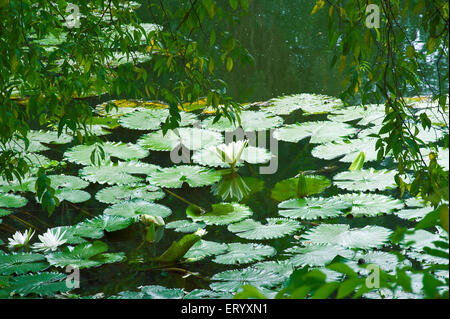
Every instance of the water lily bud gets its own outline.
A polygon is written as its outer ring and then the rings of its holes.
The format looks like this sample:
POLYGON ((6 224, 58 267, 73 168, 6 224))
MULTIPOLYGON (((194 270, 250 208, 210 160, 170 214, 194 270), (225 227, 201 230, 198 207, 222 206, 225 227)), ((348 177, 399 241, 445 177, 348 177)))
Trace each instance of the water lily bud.
POLYGON ((143 224, 147 225, 154 224, 158 226, 164 226, 165 224, 165 223, 162 217, 158 216, 145 215, 144 213, 144 215, 140 215, 140 220, 143 224))
POLYGON ((196 235, 200 237, 202 237, 207 234, 207 231, 204 229, 199 229, 195 232, 195 236, 196 235))

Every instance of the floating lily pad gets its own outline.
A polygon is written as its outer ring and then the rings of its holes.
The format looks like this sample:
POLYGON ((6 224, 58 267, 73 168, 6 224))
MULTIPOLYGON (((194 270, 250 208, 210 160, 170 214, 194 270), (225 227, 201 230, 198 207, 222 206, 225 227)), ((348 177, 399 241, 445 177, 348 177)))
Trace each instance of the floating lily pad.
POLYGON ((194 166, 182 165, 169 168, 160 169, 153 173, 148 177, 147 181, 155 186, 171 188, 181 188, 185 181, 190 187, 201 187, 211 185, 217 182, 221 179, 221 175, 219 172, 199 166, 194 166))
POLYGON ((121 292, 117 295, 111 297, 110 299, 180 299, 184 297, 184 293, 183 289, 172 289, 157 285, 152 285, 150 286, 146 286, 140 287, 141 291, 137 292, 131 291, 125 291, 121 292))
POLYGON ((68 134, 62 133, 58 137, 58 132, 54 131, 44 131, 42 130, 38 131, 32 130, 28 132, 27 137, 30 141, 32 141, 49 144, 64 144, 69 143, 73 140, 72 136, 68 134))
MULTIPOLYGON (((298 184, 299 179, 295 177, 278 182, 273 189, 271 195, 272 198, 280 202, 289 199, 297 198, 298 184)), ((306 187, 307 192, 308 196, 311 195, 318 194, 322 192, 331 185, 331 181, 324 176, 316 175, 305 175, 306 187)))
POLYGON ((125 256, 123 252, 119 253, 106 253, 108 246, 104 243, 99 241, 95 241, 92 243, 85 243, 72 247, 65 247, 62 252, 57 252, 46 255, 47 261, 53 266, 62 268, 68 266, 74 267, 81 269, 101 266, 103 264, 120 262, 124 260, 125 256))
POLYGON ((17 195, 4 193, 0 193, 0 208, 19 208, 24 206, 28 203, 27 199, 21 196, 17 195))
MULTIPOLYGON (((214 146, 208 148, 196 151, 194 153, 192 157, 193 162, 203 165, 213 167, 217 167, 228 168, 231 166, 225 162, 217 155, 216 150, 214 146)), ((264 148, 248 146, 243 151, 240 159, 235 166, 242 166, 243 162, 247 162, 253 164, 261 164, 269 162, 273 156, 271 152, 264 148)))
POLYGON ((77 227, 82 228, 94 228, 99 229, 103 231, 112 232, 124 229, 128 227, 135 222, 134 216, 130 218, 114 215, 110 215, 102 214, 91 219, 83 221, 82 223, 77 224, 77 227))
POLYGON ((73 203, 80 203, 88 201, 91 197, 91 196, 88 192, 80 190, 72 189, 60 189, 55 192, 55 196, 57 197, 60 202, 65 201, 67 201, 73 203))
POLYGON ((0 252, 0 274, 5 275, 18 274, 16 275, 24 274, 30 272, 35 272, 42 271, 49 267, 48 263, 45 260, 45 256, 40 254, 32 253, 23 253, 1 254, 0 252))
POLYGON ((348 124, 328 121, 324 121, 320 122, 308 122, 291 124, 275 130, 273 135, 275 139, 282 141, 296 143, 306 138, 311 137, 310 142, 315 144, 320 143, 324 143, 334 141, 341 138, 355 134, 357 130, 348 124))
POLYGON ((257 244, 249 244, 233 243, 228 245, 228 249, 226 253, 221 255, 216 256, 213 261, 220 264, 225 264, 229 265, 236 264, 248 264, 256 261, 260 261, 275 255, 276 251, 273 247, 265 245, 257 244))
POLYGON ((349 258, 353 255, 351 252, 343 247, 335 245, 321 244, 309 244, 301 248, 298 246, 290 248, 285 251, 290 258, 289 261, 291 264, 297 267, 312 266, 324 266, 328 264, 338 255, 345 258, 349 258))
POLYGON ((354 217, 365 216, 376 216, 385 213, 390 213, 396 210, 404 208, 404 204, 401 200, 394 199, 388 196, 377 194, 352 193, 350 194, 337 195, 336 199, 337 198, 344 201, 352 203, 352 208, 350 212, 354 217))
POLYGON ((349 140, 335 141, 316 146, 311 153, 314 157, 323 159, 328 160, 332 160, 339 157, 344 156, 338 160, 347 163, 352 163, 361 152, 364 152, 366 162, 377 161, 377 151, 375 147, 377 140, 378 139, 366 137, 364 138, 349 140))
POLYGON ((95 183, 112 185, 116 184, 123 185, 130 185, 139 183, 143 181, 143 178, 134 175, 148 175, 154 173, 160 167, 156 165, 132 161, 133 162, 120 162, 116 164, 112 163, 106 163, 99 166, 87 166, 80 170, 80 176, 84 179, 95 183))
POLYGON ((166 109, 142 109, 126 114, 119 118, 120 125, 126 128, 138 130, 155 130, 160 129, 161 125, 169 115, 169 111, 166 109))
POLYGON ((64 156, 67 161, 73 162, 77 164, 86 165, 92 165, 91 157, 93 151, 98 150, 94 153, 96 158, 100 158, 100 153, 99 148, 101 147, 105 154, 105 162, 112 157, 115 157, 124 160, 141 159, 147 157, 149 153, 148 150, 143 149, 137 145, 132 144, 128 144, 117 142, 106 142, 102 145, 98 144, 88 145, 78 145, 71 148, 65 152, 64 156))
POLYGON ((328 119, 332 121, 339 122, 349 122, 354 121, 360 119, 357 124, 363 126, 371 124, 381 124, 385 117, 385 105, 381 104, 369 104, 371 105, 357 106, 352 106, 343 108, 339 110, 334 110, 331 115, 328 115, 328 119))
POLYGON ((42 297, 47 296, 53 296, 57 293, 66 292, 71 290, 64 279, 66 279, 67 275, 62 273, 46 272, 39 273, 33 273, 15 277, 11 279, 8 286, 4 289, 8 291, 7 296, 19 295, 23 297, 32 294, 34 294, 42 297))
POLYGON ((187 259, 191 261, 196 261, 201 260, 208 257, 218 255, 226 252, 228 249, 227 245, 223 243, 219 243, 210 241, 200 240, 192 246, 189 250, 184 256, 187 259))
MULTIPOLYGON (((269 113, 258 111, 242 111, 240 115, 242 129, 246 132, 260 131, 264 131, 273 128, 281 126, 283 123, 283 119, 280 117, 269 113)), ((202 122, 202 127, 211 130, 221 132, 231 132, 236 130, 240 126, 237 122, 233 124, 227 117, 223 116, 215 123, 213 123, 215 117, 210 117, 206 119, 202 122)))
POLYGON ((333 198, 305 198, 301 199, 294 199, 285 201, 279 204, 279 214, 285 217, 312 220, 320 218, 329 218, 338 216, 343 214, 342 211, 351 207, 351 203, 344 200, 333 198))
POLYGON ((139 218, 140 215, 157 216, 164 218, 168 216, 172 213, 171 209, 165 206, 158 204, 153 203, 138 199, 126 201, 115 204, 105 210, 103 214, 108 215, 120 216, 128 218, 139 218))
POLYGON ((209 290, 203 289, 194 289, 194 290, 188 293, 183 299, 232 299, 233 297, 234 296, 230 293, 222 292, 217 292, 209 290))
POLYGON ((274 99, 270 101, 270 106, 262 108, 264 110, 271 113, 279 115, 287 115, 291 113, 296 110, 300 109, 304 112, 308 114, 315 114, 331 112, 332 111, 343 106, 342 100, 330 96, 315 94, 310 94, 304 93, 295 95, 281 97, 274 99))
POLYGON ((235 233, 239 237, 251 240, 259 240, 279 238, 289 235, 295 232, 301 228, 301 225, 297 222, 293 220, 280 218, 267 218, 267 224, 262 224, 259 222, 249 219, 228 226, 228 231, 235 233))
POLYGON ((426 215, 435 210, 434 209, 433 207, 420 207, 422 208, 408 209, 404 209, 399 211, 395 213, 395 215, 402 219, 418 221, 422 220, 426 215))
POLYGON ((382 169, 384 170, 376 170, 372 168, 368 170, 364 170, 364 169, 352 171, 345 171, 335 175, 334 180, 334 184, 340 188, 349 190, 354 191, 363 191, 384 190, 388 188, 394 188, 396 184, 394 178, 397 173, 393 171, 382 169))
POLYGON ((187 216, 196 222, 203 222, 208 225, 227 225, 233 223, 238 222, 249 217, 253 214, 249 207, 236 203, 224 203, 220 204, 212 204, 213 211, 202 214, 194 209, 190 206, 186 211, 187 216))
POLYGON ((62 188, 67 189, 78 190, 83 189, 89 186, 89 183, 80 178, 76 176, 65 175, 61 174, 63 175, 49 175, 48 177, 51 181, 51 187, 55 188, 56 189, 60 189, 62 188))
POLYGON ((221 134, 213 131, 196 128, 178 128, 180 129, 168 131, 165 136, 161 130, 146 134, 140 137, 137 143, 142 147, 157 151, 171 151, 182 145, 190 150, 197 150, 217 145, 223 142, 223 138, 221 134))
POLYGON ((263 287, 270 288, 280 285, 284 281, 284 277, 280 275, 266 271, 250 268, 239 270, 232 270, 226 271, 216 274, 210 279, 214 281, 210 286, 212 290, 218 291, 231 292, 236 292, 244 285, 251 285, 257 288, 263 287))
POLYGON ((363 228, 356 228, 350 229, 350 225, 340 224, 322 224, 305 233, 302 238, 314 244, 322 244, 339 245, 348 248, 353 248, 368 249, 382 246, 387 243, 392 231, 386 228, 378 226, 366 226, 363 228))
POLYGON ((195 223, 189 220, 179 220, 168 223, 165 225, 166 229, 174 229, 174 231, 178 232, 189 233, 193 233, 200 229, 206 228, 206 224, 202 223, 195 223))
POLYGON ((108 187, 101 190, 95 196, 97 200, 103 203, 111 204, 115 204, 125 200, 140 199, 151 202, 164 198, 165 194, 160 188, 148 185, 139 185, 135 187, 126 185, 118 185, 116 186, 108 187))

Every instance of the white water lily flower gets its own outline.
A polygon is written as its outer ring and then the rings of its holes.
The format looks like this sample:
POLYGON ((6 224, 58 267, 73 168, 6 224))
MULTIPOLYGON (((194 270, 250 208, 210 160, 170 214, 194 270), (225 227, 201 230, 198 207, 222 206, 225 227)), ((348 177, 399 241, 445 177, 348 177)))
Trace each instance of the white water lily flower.
POLYGON ((61 229, 55 229, 57 230, 48 229, 47 232, 42 235, 38 236, 41 242, 42 243, 37 243, 33 245, 33 249, 37 251, 45 251, 43 252, 50 251, 48 250, 54 251, 60 246, 64 244, 67 240, 68 239, 63 239, 64 236, 66 232, 65 230, 61 235, 61 229))
POLYGON ((19 231, 18 231, 11 236, 13 237, 8 239, 9 242, 8 247, 12 249, 12 248, 16 248, 21 247, 27 245, 30 240, 33 236, 35 232, 31 232, 31 230, 26 230, 23 234, 19 231))
POLYGON ((204 229, 199 229, 195 232, 195 236, 196 235, 200 237, 202 237, 207 234, 207 231, 204 229))
POLYGON ((230 166, 234 167, 236 164, 240 159, 242 155, 243 150, 244 150, 248 143, 248 140, 238 140, 240 141, 230 143, 228 144, 222 144, 217 146, 215 150, 220 159, 230 165, 230 166))

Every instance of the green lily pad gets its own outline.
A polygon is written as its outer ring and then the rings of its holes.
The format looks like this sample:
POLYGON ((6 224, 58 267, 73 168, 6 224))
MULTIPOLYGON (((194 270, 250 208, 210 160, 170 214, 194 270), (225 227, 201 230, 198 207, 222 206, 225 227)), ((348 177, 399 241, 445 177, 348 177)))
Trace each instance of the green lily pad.
POLYGON ((190 233, 196 232, 197 230, 202 229, 206 227, 206 224, 202 223, 195 223, 189 220, 178 220, 166 224, 165 227, 167 229, 173 229, 177 232, 190 233))
POLYGON ((249 207, 236 203, 224 203, 220 204, 212 204, 213 211, 202 214, 194 209, 190 205, 186 211, 187 216, 196 222, 203 222, 208 225, 227 225, 233 223, 238 222, 249 217, 253 214, 249 207))
POLYGON ((343 247, 335 245, 321 244, 308 244, 303 247, 296 246, 290 248, 285 251, 290 258, 289 263, 297 267, 312 266, 324 266, 328 264, 338 255, 345 258, 349 258, 353 255, 351 252, 343 247))
POLYGON ((372 124, 381 124, 385 117, 385 105, 381 104, 369 104, 371 105, 357 106, 352 106, 343 108, 339 110, 334 110, 331 115, 328 115, 328 119, 332 121, 339 122, 349 122, 354 121, 360 119, 357 124, 363 126, 372 124))
MULTIPOLYGON (((251 164, 261 164, 269 162, 273 156, 271 152, 264 148, 257 147, 251 146, 247 146, 243 151, 240 159, 235 166, 242 166, 243 162, 247 162, 251 164)), ((230 165, 223 161, 217 154, 214 146, 208 148, 196 151, 194 153, 192 157, 193 162, 206 166, 215 167, 230 168, 230 165)))
POLYGON ((178 128, 180 129, 168 131, 165 136, 161 130, 157 131, 141 136, 137 142, 141 147, 157 151, 171 151, 181 145, 190 150, 197 150, 217 145, 223 142, 223 138, 221 134, 213 131, 196 128, 178 128))
POLYGON ((0 253, 0 274, 5 275, 18 274, 16 275, 24 274, 30 272, 37 272, 42 271, 49 267, 48 263, 45 260, 44 255, 33 253, 20 253, 4 254, 0 253))
POLYGON ((8 295, 11 296, 17 294, 23 297, 28 295, 35 294, 42 297, 47 296, 53 296, 57 293, 67 292, 72 289, 68 287, 65 280, 67 275, 62 273, 48 272, 42 272, 40 273, 33 274, 28 274, 20 276, 15 277, 9 282, 9 286, 5 288, 8 292, 8 295))
POLYGON ((308 122, 291 124, 275 130, 273 135, 275 139, 282 141, 296 143, 311 136, 310 143, 317 144, 330 142, 332 141, 355 134, 357 130, 348 124, 328 121, 324 121, 320 122, 308 122))
POLYGON ((343 214, 342 211, 351 207, 351 203, 344 200, 333 198, 305 198, 301 199, 294 199, 285 201, 279 204, 279 214, 285 217, 312 220, 320 218, 329 218, 338 216, 343 214))
POLYGON ((161 187, 174 188, 181 188, 185 181, 190 187, 201 187, 211 185, 219 181, 222 175, 218 172, 211 169, 205 169, 204 167, 198 166, 181 165, 173 167, 160 169, 150 175, 147 180, 150 184, 161 187))
POLYGON ((55 196, 57 197, 60 202, 65 201, 67 201, 73 203, 80 203, 88 201, 91 197, 91 196, 88 192, 80 190, 66 189, 60 189, 55 192, 55 196))
POLYGON ((82 223, 77 224, 77 227, 82 228, 94 228, 99 229, 103 231, 112 232, 124 229, 128 227, 135 222, 135 219, 133 218, 124 217, 116 215, 110 215, 102 214, 91 219, 83 221, 82 223))
MULTIPOLYGON (((264 131, 273 128, 281 126, 283 124, 283 120, 280 116, 275 116, 272 114, 259 111, 242 111, 240 115, 242 129, 246 132, 260 131, 264 131)), ((211 130, 221 132, 231 132, 236 130, 239 126, 237 122, 234 124, 226 117, 222 116, 216 123, 213 123, 215 117, 210 117, 206 119, 202 122, 202 127, 211 130)))
MULTIPOLYGON (((271 195, 272 198, 280 202, 289 199, 293 199, 298 197, 297 193, 298 189, 298 183, 299 179, 295 177, 279 181, 272 190, 271 195)), ((306 186, 307 194, 308 196, 321 193, 328 187, 331 185, 331 181, 324 176, 316 175, 305 175, 306 186)))
POLYGON ((305 233, 302 238, 314 244, 322 244, 339 245, 348 248, 355 248, 366 249, 380 247, 387 243, 392 232, 392 231, 386 228, 378 226, 366 226, 363 228, 356 228, 350 229, 350 225, 340 224, 322 224, 305 233))
POLYGON ((425 216, 435 210, 434 209, 433 207, 426 206, 428 207, 423 207, 412 209, 404 209, 397 212, 394 214, 400 218, 407 220, 411 220, 418 221, 422 220, 425 216))
POLYGON ((352 193, 347 194, 339 195, 335 196, 341 200, 352 203, 352 209, 349 213, 355 217, 364 216, 370 217, 379 215, 385 213, 390 213, 396 210, 404 208, 404 203, 401 201, 388 196, 378 194, 352 193))
POLYGON ((122 217, 138 219, 140 215, 157 216, 164 218, 168 216, 172 213, 171 209, 165 206, 158 204, 153 203, 138 199, 128 201, 124 201, 113 205, 105 210, 104 213, 106 215, 123 216, 122 217))
POLYGON ((219 255, 225 253, 228 249, 227 245, 223 243, 219 243, 210 241, 200 240, 192 246, 189 251, 183 256, 190 261, 198 261, 206 258, 212 256, 219 255))
POLYGON ((27 133, 27 138, 31 141, 32 141, 49 144, 64 144, 69 143, 74 139, 71 135, 63 133, 62 132, 60 136, 58 136, 58 132, 54 131, 44 131, 42 130, 38 131, 32 130, 27 133))
POLYGON ((19 208, 24 206, 28 203, 27 199, 21 196, 12 194, 4 193, 0 193, 0 208, 19 208))
MULTIPOLYGON (((161 124, 165 122, 166 119, 169 115, 169 109, 138 109, 121 117, 118 121, 120 125, 126 128, 137 130, 157 130, 161 128, 161 124)), ((180 112, 181 121, 180 122, 180 126, 187 126, 195 124, 197 120, 196 116, 192 113, 180 112)))
POLYGON ((259 222, 249 219, 228 226, 228 231, 235 233, 239 237, 246 239, 253 240, 259 240, 279 238, 289 235, 299 230, 302 226, 297 222, 293 220, 280 218, 267 218, 267 224, 263 224, 259 222))
POLYGON ((394 188, 396 185, 394 177, 397 173, 396 171, 386 170, 387 169, 377 170, 371 168, 368 170, 364 170, 364 169, 352 171, 345 171, 335 175, 334 180, 334 184, 340 188, 345 189, 352 191, 363 191, 384 190, 388 188, 394 188))
POLYGON ((49 175, 48 177, 51 181, 51 187, 55 188, 56 189, 63 189, 80 190, 85 188, 89 186, 89 183, 80 178, 76 176, 73 176, 61 174, 62 175, 49 175))
POLYGON ((132 161, 131 162, 105 163, 100 166, 87 166, 81 169, 79 173, 82 178, 91 182, 95 183, 113 185, 117 184, 120 185, 128 185, 137 184, 144 181, 143 178, 133 175, 149 175, 155 172, 160 167, 156 165, 132 161))
POLYGON ((248 264, 256 261, 260 261, 268 258, 275 255, 276 251, 273 247, 265 245, 257 244, 251 244, 234 243, 228 244, 228 248, 227 253, 216 256, 213 261, 220 264, 225 264, 229 265, 238 264, 248 264))
POLYGON ((97 200, 103 203, 111 204, 115 204, 121 202, 125 200, 137 199, 141 199, 146 201, 151 202, 161 199, 165 197, 165 193, 159 188, 154 186, 146 185, 138 185, 134 187, 126 185, 118 185, 101 189, 95 196, 97 200))
POLYGON ((296 110, 300 109, 304 112, 308 114, 315 114, 331 112, 332 111, 343 106, 343 104, 340 99, 324 95, 303 93, 295 95, 281 97, 274 99, 270 101, 270 106, 262 108, 264 110, 271 113, 279 115, 287 115, 291 113, 296 110))
POLYGON ((88 145, 78 145, 71 148, 64 153, 64 159, 77 164, 86 165, 92 165, 91 157, 94 150, 97 150, 95 158, 99 158, 100 154, 99 147, 101 147, 105 154, 105 161, 109 160, 111 157, 115 157, 124 160, 141 159, 147 157, 149 153, 148 151, 142 148, 137 145, 131 144, 127 144, 119 142, 106 142, 102 145, 98 144, 88 145))
POLYGON ((323 159, 328 160, 332 160, 342 156, 344 156, 338 160, 347 163, 352 163, 361 152, 364 152, 366 162, 377 161, 377 151, 375 147, 377 140, 376 138, 364 137, 366 138, 362 138, 349 140, 335 141, 316 146, 311 153, 314 157, 323 159))
POLYGON ((241 270, 230 270, 226 271, 216 274, 211 278, 214 282, 210 285, 211 289, 216 291, 231 292, 237 292, 242 286, 246 285, 250 285, 259 288, 261 287, 272 288, 279 285, 284 281, 284 277, 278 274, 272 273, 267 271, 250 268, 246 268, 241 270))
POLYGON ((81 269, 101 266, 102 264, 122 262, 125 258, 124 252, 111 254, 105 253, 108 250, 108 246, 104 243, 100 241, 95 241, 92 243, 85 243, 72 247, 65 247, 62 252, 57 252, 46 255, 47 261, 53 266, 62 268, 68 266, 75 267, 81 269))

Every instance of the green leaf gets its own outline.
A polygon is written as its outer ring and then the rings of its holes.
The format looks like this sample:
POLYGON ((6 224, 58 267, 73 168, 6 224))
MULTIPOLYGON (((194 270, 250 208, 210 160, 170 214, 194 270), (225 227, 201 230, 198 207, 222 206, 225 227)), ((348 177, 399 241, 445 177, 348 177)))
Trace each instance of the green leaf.
POLYGON ((208 225, 226 225, 238 222, 245 219, 249 217, 253 214, 249 207, 236 203, 225 203, 221 204, 212 204, 212 211, 203 214, 194 209, 192 206, 189 206, 186 211, 187 217, 191 218, 194 222, 203 222, 208 225))
POLYGON ((287 115, 291 113, 296 110, 300 109, 307 114, 314 114, 331 112, 335 109, 344 106, 341 100, 336 98, 324 95, 314 94, 308 94, 304 93, 290 96, 286 96, 277 98, 270 101, 270 106, 261 108, 263 110, 274 114, 281 115, 287 115))
POLYGON ((168 249, 160 256, 154 259, 156 261, 162 263, 171 263, 180 261, 186 254, 194 245, 196 243, 201 239, 202 235, 197 233, 193 233, 195 234, 190 234, 186 235, 178 241, 174 241, 168 249))
POLYGON ((161 187, 174 188, 181 188, 184 182, 192 187, 199 187, 211 185, 219 181, 222 176, 219 172, 211 169, 207 169, 200 166, 195 166, 182 165, 173 167, 160 169, 150 175, 147 180, 150 184, 161 187))
MULTIPOLYGON (((278 182, 272 190, 271 195, 272 198, 280 202, 289 199, 298 198, 298 183, 299 179, 294 177, 295 178, 286 179, 282 181, 278 182)), ((316 175, 305 175, 306 191, 306 196, 314 195, 315 194, 319 194, 331 185, 331 181, 324 176, 316 175)))
MULTIPOLYGON (((241 125, 242 129, 246 132, 263 131, 273 128, 281 126, 283 124, 283 120, 281 117, 272 115, 272 114, 266 112, 256 111, 242 111, 239 115, 241 121, 241 125)), ((215 131, 222 132, 231 132, 236 130, 240 126, 237 122, 235 123, 231 122, 226 116, 222 116, 218 121, 214 122, 215 117, 209 117, 202 121, 202 126, 203 128, 215 131)))
POLYGON ((365 154, 364 152, 360 152, 359 154, 353 162, 349 168, 350 171, 358 170, 362 169, 365 161, 365 154))
POLYGON ((224 254, 216 256, 213 261, 220 264, 225 264, 229 265, 238 264, 248 264, 256 261, 260 261, 265 259, 276 254, 276 251, 273 247, 264 245, 256 244, 249 244, 233 243, 228 245, 228 251, 224 254))
POLYGON ((342 215, 342 211, 352 206, 351 203, 337 198, 303 198, 301 199, 296 199, 285 201, 279 204, 279 214, 285 217, 302 219, 307 220, 312 220, 320 218, 328 218, 342 215))
POLYGON ((146 185, 128 186, 130 185, 118 185, 101 189, 95 196, 97 200, 103 203, 110 204, 116 204, 122 201, 134 199, 141 199, 146 201, 151 202, 161 199, 165 197, 165 193, 159 188, 154 186, 146 185))
POLYGON ((397 172, 388 170, 377 170, 370 168, 369 170, 347 171, 342 172, 335 175, 334 179, 334 183, 340 188, 353 191, 363 191, 384 190, 388 188, 394 188, 396 184, 394 178, 397 172))
POLYGON ((264 240, 284 237, 293 233, 302 228, 298 222, 292 220, 280 218, 267 218, 267 224, 262 224, 251 219, 248 219, 228 226, 228 230, 231 232, 236 233, 237 236, 245 239, 254 240, 264 240))
POLYGON ((171 209, 167 207, 162 205, 149 202, 139 199, 134 199, 132 200, 120 202, 111 206, 104 211, 105 216, 106 215, 121 216, 127 218, 131 218, 138 219, 142 215, 154 216, 158 216, 163 218, 168 216, 172 213, 171 209))
POLYGON ((241 270, 232 270, 226 271, 216 274, 211 278, 214 282, 210 285, 211 289, 216 291, 231 292, 237 292, 242 286, 246 285, 250 285, 259 288, 263 287, 267 288, 271 288, 276 286, 280 284, 284 281, 284 277, 277 274, 266 271, 250 268, 246 268, 241 270))
POLYGON ((321 122, 306 122, 287 125, 281 128, 275 130, 273 135, 275 139, 282 141, 296 143, 311 136, 310 143, 317 144, 330 142, 348 136, 355 134, 357 131, 356 129, 347 124, 327 121, 321 122))

